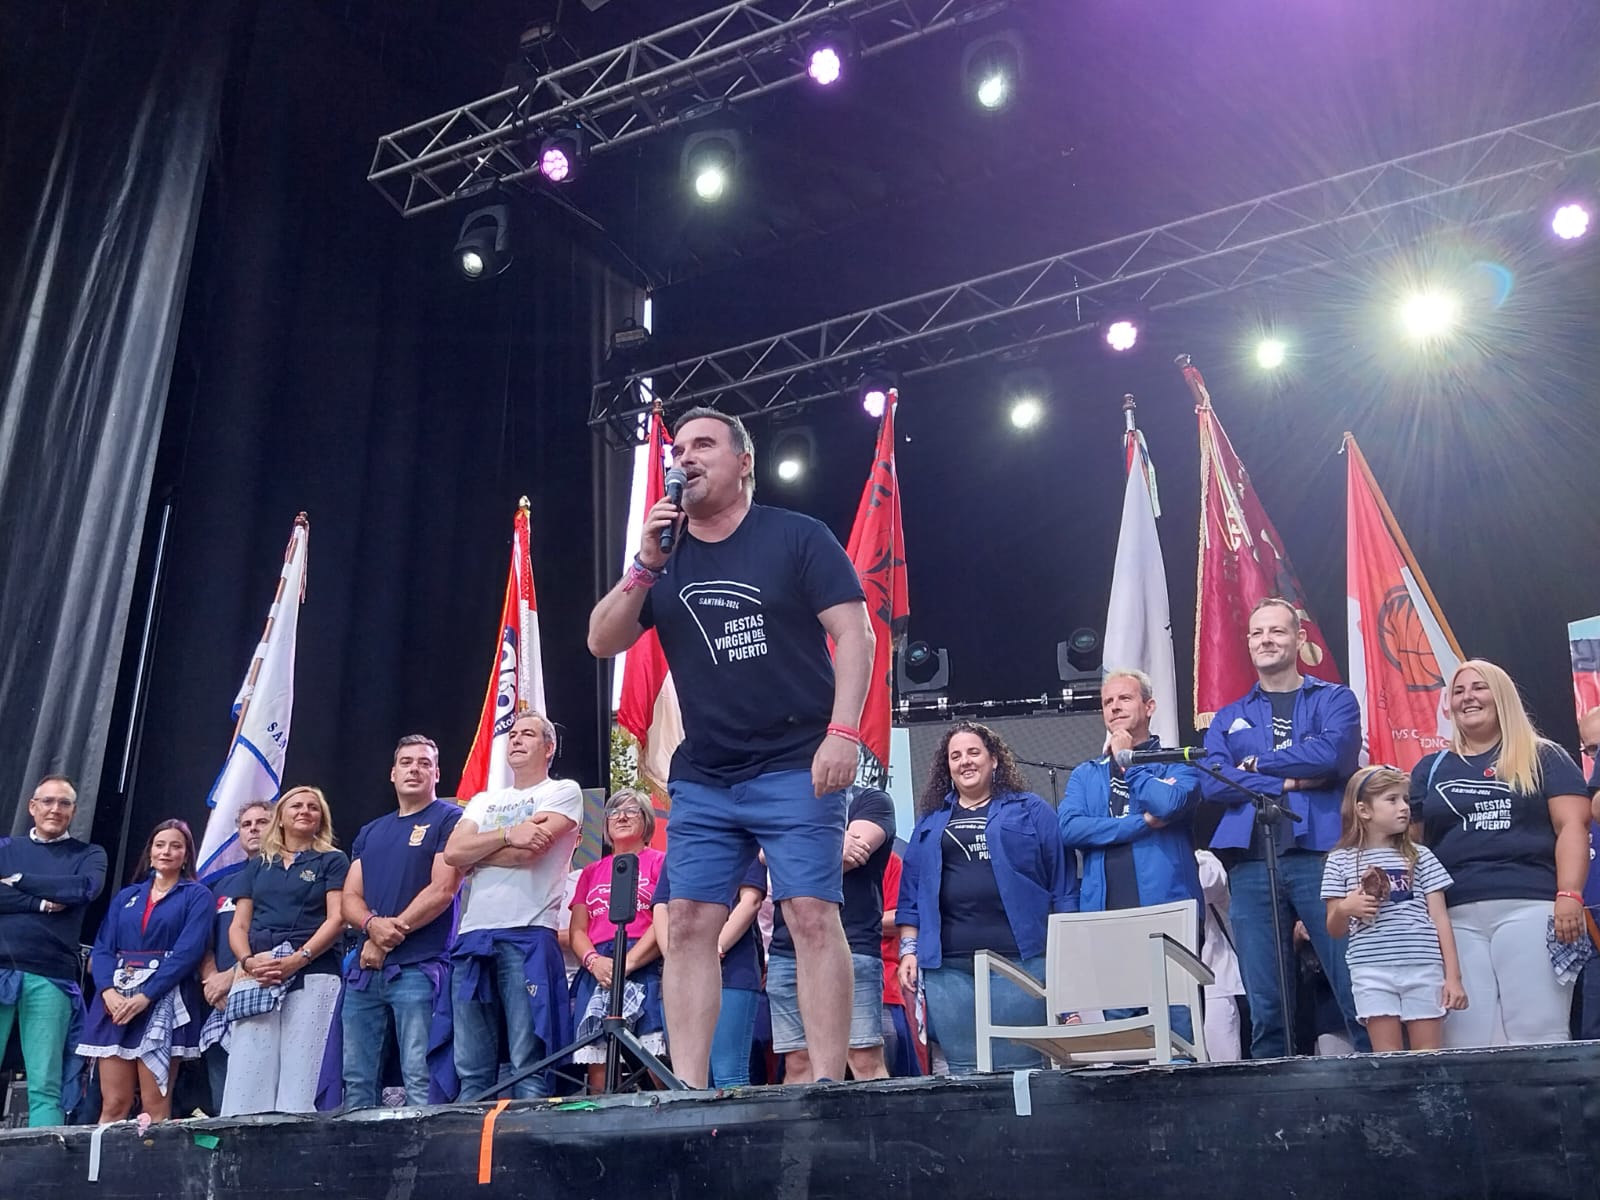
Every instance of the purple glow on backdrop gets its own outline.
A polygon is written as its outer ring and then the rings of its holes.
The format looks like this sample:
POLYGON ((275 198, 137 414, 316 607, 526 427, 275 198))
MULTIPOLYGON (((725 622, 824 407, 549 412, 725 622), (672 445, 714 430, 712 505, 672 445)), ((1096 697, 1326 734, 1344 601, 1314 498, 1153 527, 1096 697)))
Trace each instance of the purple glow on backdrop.
POLYGON ((559 183, 566 181, 570 177, 572 165, 570 157, 567 151, 559 146, 550 146, 542 151, 540 162, 540 171, 550 182, 559 183))
POLYGON ((1107 327, 1104 338, 1111 349, 1121 352, 1131 349, 1137 341, 1138 331, 1136 324, 1129 320, 1117 320, 1107 327))
POLYGON ((1551 228, 1555 235, 1563 240, 1574 240, 1583 236, 1588 230, 1591 219, 1590 213, 1582 204, 1569 203, 1563 205, 1556 210, 1551 221, 1551 228))
POLYGON ((809 77, 820 86, 829 86, 837 82, 842 76, 843 66, 841 56, 837 49, 831 46, 821 46, 810 53, 807 70, 809 77))

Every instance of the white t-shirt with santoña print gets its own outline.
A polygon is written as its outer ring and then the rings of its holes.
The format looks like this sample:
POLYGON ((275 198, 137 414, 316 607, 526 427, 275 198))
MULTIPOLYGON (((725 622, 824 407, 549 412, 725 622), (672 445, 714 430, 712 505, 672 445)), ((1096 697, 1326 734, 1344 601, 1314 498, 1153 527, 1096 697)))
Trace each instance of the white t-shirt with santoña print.
POLYGON ((462 820, 474 822, 480 832, 493 832, 519 823, 545 811, 569 818, 574 825, 531 865, 514 867, 476 866, 469 871, 464 885, 459 931, 540 926, 557 930, 571 857, 578 841, 583 812, 583 796, 576 781, 551 779, 527 788, 507 788, 478 794, 467 804, 462 820))
POLYGON ((1325 861, 1321 892, 1323 899, 1343 899, 1374 866, 1388 874, 1390 889, 1387 899, 1381 902, 1374 922, 1350 919, 1346 960, 1349 966, 1400 966, 1442 962, 1437 932, 1426 906, 1426 895, 1448 889, 1453 880, 1428 847, 1417 846, 1418 859, 1413 869, 1399 850, 1387 846, 1359 850, 1347 846, 1330 852, 1325 861))

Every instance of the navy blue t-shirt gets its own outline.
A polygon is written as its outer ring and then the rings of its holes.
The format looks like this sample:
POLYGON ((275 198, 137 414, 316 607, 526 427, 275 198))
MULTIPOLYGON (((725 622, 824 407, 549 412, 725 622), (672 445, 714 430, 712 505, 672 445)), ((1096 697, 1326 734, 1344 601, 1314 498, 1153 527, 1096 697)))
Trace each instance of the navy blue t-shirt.
MULTIPOLYGON (((349 859, 341 851, 301 851, 286 870, 281 860, 253 859, 237 874, 235 898, 251 898, 253 907, 248 941, 252 954, 267 952, 286 940, 296 950, 320 929, 327 917, 326 898, 328 891, 342 890, 349 870, 349 859)), ((338 974, 340 970, 339 941, 303 969, 308 974, 338 974)))
POLYGON ((238 962, 228 941, 236 908, 235 902, 240 875, 248 864, 248 860, 236 864, 210 881, 209 886, 215 901, 215 917, 213 941, 213 954, 218 970, 232 969, 238 962))
MULTIPOLYGON (((722 988, 755 991, 762 990, 761 971, 757 940, 759 923, 753 920, 750 927, 721 959, 722 988)), ((767 890, 767 873, 765 867, 757 857, 734 890, 730 900, 730 908, 736 903, 739 891, 746 887, 759 889, 764 898, 767 890)), ((658 881, 651 900, 652 907, 668 903, 671 896, 668 873, 664 872, 658 881)))
MULTIPOLYGON (((864 864, 843 874, 843 901, 841 916, 851 953, 878 957, 882 952, 883 876, 897 835, 893 799, 877 788, 853 786, 848 791, 847 824, 860 820, 874 822, 884 831, 885 839, 864 864)), ((780 903, 774 911, 771 954, 789 957, 796 956, 792 936, 784 921, 780 903)))
POLYGON ((823 524, 799 513, 754 505, 728 539, 708 544, 685 532, 660 579, 647 596, 639 619, 644 628, 656 628, 672 671, 686 736, 673 757, 672 779, 726 787, 770 771, 807 768, 830 723, 834 695, 834 675, 825 632, 816 615, 837 604, 865 598, 858 576, 843 548, 823 524))
MULTIPOLYGON (((351 858, 361 864, 363 894, 368 908, 378 916, 397 917, 430 882, 435 856, 442 852, 464 809, 454 804, 436 799, 417 812, 404 817, 393 811, 363 826, 352 845, 351 858)), ((428 924, 412 931, 386 958, 386 964, 407 965, 441 959, 448 953, 458 917, 458 902, 454 901, 428 924)))
POLYGON ((1020 954, 995 877, 987 840, 987 822, 992 799, 972 810, 955 803, 942 840, 942 869, 940 887, 941 946, 945 956, 969 956, 984 948, 1013 958, 1020 954))
POLYGON ((1549 900, 1556 892, 1555 835, 1548 804, 1549 796, 1586 794, 1581 773, 1567 752, 1551 742, 1539 743, 1542 786, 1538 795, 1515 791, 1494 776, 1493 765, 1500 748, 1465 757, 1450 751, 1424 757, 1412 771, 1410 797, 1413 819, 1420 813, 1425 841, 1455 881, 1445 895, 1449 906, 1484 900, 1517 899, 1549 900))

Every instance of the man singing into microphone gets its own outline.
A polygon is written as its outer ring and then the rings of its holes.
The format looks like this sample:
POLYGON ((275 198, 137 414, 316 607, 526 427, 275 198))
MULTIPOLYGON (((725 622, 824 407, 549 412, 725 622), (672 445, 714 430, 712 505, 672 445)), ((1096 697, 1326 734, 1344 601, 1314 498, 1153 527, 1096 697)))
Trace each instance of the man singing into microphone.
POLYGON ((851 1013, 852 966, 841 922, 845 788, 855 777, 859 745, 858 722, 868 686, 874 643, 860 581, 846 554, 824 525, 808 517, 752 503, 754 451, 748 432, 738 418, 699 407, 681 417, 674 432, 674 458, 686 476, 681 509, 668 497, 650 509, 634 564, 591 614, 588 645, 597 656, 611 657, 630 647, 647 627, 657 629, 680 700, 685 736, 673 759, 669 784, 672 802, 668 857, 672 953, 665 966, 664 994, 674 1070, 689 1086, 706 1087, 710 1044, 719 1009, 721 983, 716 941, 728 915, 728 899, 759 847, 765 852, 775 901, 781 902, 795 944, 799 1007, 815 1080, 843 1078, 851 1013))
MULTIPOLYGON (((1129 755, 1156 750, 1160 742, 1150 734, 1150 721, 1156 709, 1151 679, 1142 671, 1120 668, 1108 671, 1101 687, 1102 714, 1109 735, 1107 756, 1080 764, 1072 773, 1057 814, 1065 849, 1084 853, 1080 911, 1103 911, 1156 905, 1185 900, 1196 903, 1198 921, 1202 894, 1190 831, 1190 817, 1201 799, 1200 773, 1181 763, 1132 762, 1129 755)), ((1186 1006, 1172 1006, 1172 1029, 1181 1038, 1193 1040, 1192 1016, 1186 1006)), ((1136 1014, 1131 1010, 1107 1012, 1108 1020, 1136 1014)))

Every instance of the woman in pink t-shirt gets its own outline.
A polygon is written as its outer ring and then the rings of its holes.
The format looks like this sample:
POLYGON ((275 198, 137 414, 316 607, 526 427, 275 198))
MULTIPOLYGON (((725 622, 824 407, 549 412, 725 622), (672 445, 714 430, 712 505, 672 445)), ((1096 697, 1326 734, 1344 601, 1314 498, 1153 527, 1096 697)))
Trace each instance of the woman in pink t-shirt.
MULTIPOLYGON (((581 870, 571 906, 570 943, 582 966, 574 981, 575 1019, 580 1037, 592 1031, 606 1013, 613 974, 612 952, 615 928, 608 916, 614 856, 629 853, 638 855, 637 914, 626 928, 628 949, 624 966, 626 980, 640 988, 624 1002, 628 1026, 647 1049, 658 1055, 665 1054, 665 1029, 661 999, 661 957, 652 925, 651 900, 665 866, 664 852, 648 847, 654 832, 654 817, 649 797, 630 788, 616 792, 605 805, 605 839, 607 854, 581 870)), ((574 1053, 574 1062, 587 1064, 589 1091, 597 1094, 604 1089, 605 1043, 599 1041, 574 1053)))

